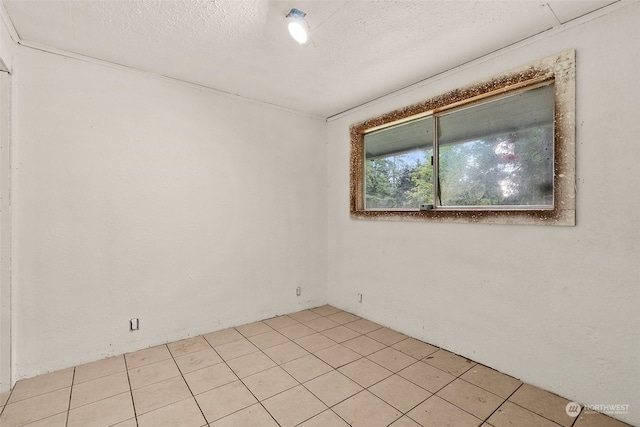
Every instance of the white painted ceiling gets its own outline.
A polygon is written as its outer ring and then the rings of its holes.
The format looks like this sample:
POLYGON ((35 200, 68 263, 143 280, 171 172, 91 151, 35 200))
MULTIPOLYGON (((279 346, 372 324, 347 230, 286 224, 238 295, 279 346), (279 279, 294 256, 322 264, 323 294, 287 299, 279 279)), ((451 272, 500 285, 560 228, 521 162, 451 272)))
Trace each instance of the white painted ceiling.
POLYGON ((614 2, 573 0, 567 1, 465 1, 439 0, 403 1, 213 0, 1 0, 22 44, 69 52, 185 81, 259 101, 323 117, 329 117, 529 37, 548 30, 614 2), (311 42, 305 46, 299 45, 288 36, 285 15, 294 7, 306 12, 311 31, 311 42))

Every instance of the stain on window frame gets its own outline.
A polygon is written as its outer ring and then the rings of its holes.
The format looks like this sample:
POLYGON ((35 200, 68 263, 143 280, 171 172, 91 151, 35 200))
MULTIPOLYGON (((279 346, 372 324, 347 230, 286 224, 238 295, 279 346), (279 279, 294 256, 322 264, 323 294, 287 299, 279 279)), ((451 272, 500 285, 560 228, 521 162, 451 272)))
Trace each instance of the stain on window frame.
POLYGON ((350 130, 351 153, 350 158, 350 214, 353 219, 480 223, 575 226, 575 50, 568 50, 505 73, 488 80, 448 92, 442 95, 351 125, 350 130), (417 210, 366 210, 364 206, 364 135, 372 129, 430 112, 438 112, 515 90, 552 79, 554 86, 554 209, 534 210, 475 209, 417 210))

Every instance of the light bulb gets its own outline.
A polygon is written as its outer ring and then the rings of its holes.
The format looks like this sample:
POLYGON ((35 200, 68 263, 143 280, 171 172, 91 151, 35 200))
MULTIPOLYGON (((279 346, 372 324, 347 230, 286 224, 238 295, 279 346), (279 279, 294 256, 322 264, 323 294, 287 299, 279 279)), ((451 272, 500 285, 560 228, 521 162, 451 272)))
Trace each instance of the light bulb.
POLYGON ((293 38, 295 40, 300 44, 304 44, 308 41, 308 37, 307 30, 305 27, 304 22, 296 21, 289 22, 288 26, 288 30, 290 34, 293 38))
POLYGON ((288 26, 288 30, 291 36, 300 44, 305 44, 308 40, 309 26, 305 19, 306 13, 294 8, 285 16, 289 20, 288 26))

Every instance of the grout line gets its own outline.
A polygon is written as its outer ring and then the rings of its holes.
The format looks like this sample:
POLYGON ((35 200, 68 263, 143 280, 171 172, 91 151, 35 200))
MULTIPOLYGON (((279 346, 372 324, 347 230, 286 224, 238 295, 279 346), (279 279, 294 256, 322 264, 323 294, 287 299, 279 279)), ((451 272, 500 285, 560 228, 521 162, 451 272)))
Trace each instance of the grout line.
POLYGON ((523 382, 504 402, 509 401, 510 403, 520 407, 525 410, 541 417, 559 426, 561 425, 557 423, 557 422, 547 417, 519 404, 516 402, 508 400, 521 388, 525 385, 528 384, 523 382))
POLYGON ((13 388, 8 391, 9 393, 6 400, 4 404, 0 410, 0 417, 4 412, 9 403, 9 401, 13 392, 15 388, 15 385, 14 388, 13 388))
MULTIPOLYGON (((330 410, 337 416, 342 419, 339 415, 332 410, 330 406, 326 405, 321 399, 305 386, 305 382, 306 383, 326 374, 326 373, 321 374, 315 377, 309 379, 304 382, 301 382, 290 374, 286 369, 282 368, 281 364, 274 360, 267 354, 263 351, 269 348, 259 349, 265 356, 275 363, 277 367, 281 369, 294 379, 297 383, 297 385, 286 389, 264 399, 266 400, 281 394, 292 389, 296 387, 301 386, 310 393, 322 403, 326 406, 326 409, 317 414, 316 414, 309 418, 298 423, 297 425, 301 424, 318 415, 325 412, 325 411, 330 410)), ((335 341, 325 336, 321 332, 314 329, 314 332, 308 335, 305 335, 294 339, 290 338, 283 334, 280 334, 286 337, 289 342, 299 346, 309 354, 300 357, 304 357, 310 355, 314 356, 317 359, 324 363, 326 363, 312 352, 303 347, 299 344, 295 342, 295 339, 299 339, 316 334, 319 334, 330 340, 336 344, 333 345, 339 345, 335 341)), ((260 404, 276 423, 276 424, 280 425, 280 424, 267 409, 264 405, 262 400, 258 399, 255 395, 244 382, 241 378, 240 380, 256 399, 260 404)), ((309 327, 305 324, 306 322, 301 322, 295 319, 298 324, 309 327)), ((332 370, 328 372, 337 371, 337 368, 333 368, 331 365, 332 370)), ((319 318, 323 317, 326 318, 327 316, 321 314, 319 318)), ((308 322, 316 319, 311 319, 307 321, 308 322)), ((274 327, 273 330, 278 331, 274 327)), ((290 360, 298 360, 299 358, 290 360)), ((352 396, 348 396, 350 397, 343 399, 345 400, 352 396)), ((250 341, 246 336, 245 338, 250 341)), ((287 361, 286 364, 291 361, 287 361)), ((295 326, 294 324, 290 326, 295 326)), ((271 369, 270 367, 266 369, 271 369)), ((259 372, 264 372, 263 370, 259 372)), ((341 402, 335 403, 337 404, 341 402)), ((335 326, 338 327, 339 325, 335 326)), ((253 335, 256 336, 258 335, 253 335)), ((251 374, 254 375, 256 374, 251 374)))
POLYGON ((68 426, 70 416, 71 404, 71 400, 73 396, 75 381, 76 367, 74 367, 73 370, 72 378, 69 396, 69 400, 66 413, 65 426, 68 426))
MULTIPOLYGON (((167 348, 178 370, 192 397, 204 419, 207 427, 209 426, 209 422, 200 405, 198 401, 189 384, 184 376, 185 374, 180 367, 175 359, 175 357, 167 345, 167 348)), ((200 335, 203 339, 218 356, 223 361, 220 363, 227 363, 222 357, 208 341, 203 335, 200 335)), ((205 369, 208 367, 204 367, 200 369, 205 369)), ((228 365, 226 366, 231 369, 228 365)), ((233 374, 235 374, 232 369, 233 374)), ((199 371, 197 370, 192 372, 199 371)))
MULTIPOLYGON (((407 378, 401 377, 432 394, 432 395, 415 406, 405 413, 403 414, 406 415, 416 407, 435 396, 441 399, 472 416, 482 421, 486 421, 474 414, 452 402, 436 394, 452 383, 459 379, 472 385, 476 385, 471 383, 460 377, 463 375, 479 363, 472 361, 476 365, 473 365, 464 371, 457 375, 454 375, 436 366, 435 366, 423 361, 433 354, 434 354, 443 349, 441 348, 431 353, 423 358, 418 360, 414 363, 401 370, 403 370, 420 362, 424 363, 434 368, 444 372, 454 377, 454 379, 445 384, 436 391, 432 393, 432 392, 417 384, 407 378)), ((506 400, 506 399, 495 409, 497 410, 506 400)), ((490 393, 495 394, 488 390, 484 390, 490 393)), ((495 395, 500 398, 503 399, 502 397, 495 395)), ((468 360, 472 360, 467 358, 466 358, 468 360)), ((483 390, 483 388, 479 387, 483 390)))
POLYGON ((122 355, 125 366, 125 371, 127 376, 127 380, 129 385, 129 391, 131 398, 134 414, 134 419, 136 423, 136 426, 138 426, 138 418, 136 410, 135 401, 133 397, 133 391, 131 383, 129 374, 129 370, 126 356, 124 354, 122 355))
POLYGON ((572 422, 570 427, 574 427, 576 424, 578 420, 584 411, 584 407, 582 404, 581 407, 580 411, 576 417, 575 417, 573 422, 572 422))
MULTIPOLYGON (((262 402, 247 385, 243 380, 243 379, 239 377, 231 367, 227 365, 236 376, 238 379, 243 385, 252 395, 256 400, 257 402, 273 420, 279 427, 281 425, 267 409, 262 402)), ((259 351, 273 362, 279 367, 280 365, 275 361, 268 356, 262 349, 258 348, 259 351)), ((237 332, 241 334, 245 339, 255 346, 250 340, 239 331, 238 332, 237 328, 234 328, 237 332)), ((228 416, 233 415, 231 414, 227 414, 224 418, 228 416)), ((226 360, 223 359, 223 362, 226 363, 226 360)), ((276 395, 281 393, 285 391, 283 391, 281 392, 276 394, 276 395)), ((264 370, 259 372, 257 373, 264 372, 264 370)), ((272 326, 266 325, 270 327, 272 326)), ((275 330, 274 328, 271 329, 275 330)), ((285 338, 289 339, 288 337, 285 338)), ((247 376, 250 377, 251 375, 247 376)), ((234 359, 229 359, 232 360, 234 359)), ((269 369, 271 368, 266 368, 269 369)), ((272 397, 274 396, 269 396, 272 397)))
POLYGON ((521 383, 499 406, 490 414, 489 415, 484 421, 487 422, 488 419, 496 412, 507 402, 509 401, 510 402, 509 400, 516 392, 519 389, 525 384, 523 383, 521 383))
MULTIPOLYGON (((330 365, 332 370, 326 373, 310 379, 300 384, 302 386, 328 408, 321 412, 298 424, 299 425, 327 411, 330 411, 347 424, 350 425, 346 419, 345 419, 333 410, 334 407, 347 400, 367 389, 352 379, 345 375, 341 373, 338 369, 343 366, 353 363, 365 357, 365 356, 360 355, 361 357, 344 365, 342 365, 336 368, 330 365), (309 389, 305 384, 319 377, 330 372, 336 372, 344 376, 362 388, 363 389, 354 394, 345 398, 338 402, 330 406, 326 404, 323 400, 309 389)), ((337 344, 334 345, 340 345, 347 348, 349 347, 344 346, 343 343, 338 343, 332 339, 328 337, 322 333, 323 331, 315 331, 319 334, 332 341, 337 344)), ((312 352, 308 353, 312 355, 323 362, 326 363, 312 352)), ((325 318, 332 315, 336 313, 334 313, 327 315, 320 315, 325 318)), ((350 339, 354 339, 365 335, 358 332, 361 335, 350 339)), ((334 327, 344 326, 344 324, 339 324, 334 327)), ((329 328, 324 331, 332 329, 333 328, 329 328)), ((343 342, 349 341, 348 339, 343 342)), ((321 349, 316 351, 321 351, 321 349)), ((307 351, 309 350, 304 349, 307 351)))
MULTIPOLYGON (((510 403, 520 407, 525 410, 541 417, 559 426, 560 426, 560 424, 544 415, 538 413, 513 401, 509 401, 510 403)), ((525 385, 525 383, 523 383, 519 388, 525 385)))

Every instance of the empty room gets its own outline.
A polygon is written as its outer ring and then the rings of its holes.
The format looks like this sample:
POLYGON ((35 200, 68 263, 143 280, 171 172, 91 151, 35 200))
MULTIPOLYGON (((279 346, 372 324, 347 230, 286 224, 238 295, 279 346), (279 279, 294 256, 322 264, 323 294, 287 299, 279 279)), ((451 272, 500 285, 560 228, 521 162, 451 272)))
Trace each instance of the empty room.
POLYGON ((5 427, 232 427, 640 427, 640 147, 637 128, 640 103, 640 1, 272 0, 0 0, 0 426, 5 427))

